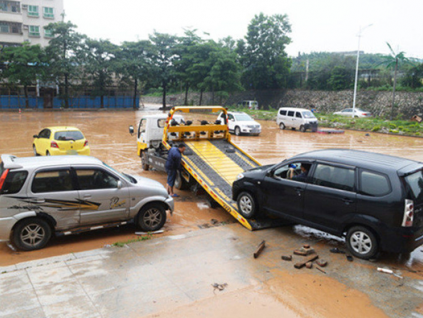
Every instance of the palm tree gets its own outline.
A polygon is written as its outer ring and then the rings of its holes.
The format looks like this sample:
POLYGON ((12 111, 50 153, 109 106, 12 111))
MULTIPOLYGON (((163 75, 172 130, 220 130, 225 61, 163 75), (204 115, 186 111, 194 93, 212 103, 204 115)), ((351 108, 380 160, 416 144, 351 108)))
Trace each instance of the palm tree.
POLYGON ((406 56, 405 58, 405 52, 403 52, 395 53, 391 46, 387 41, 386 43, 390 50, 390 55, 385 56, 381 57, 385 60, 379 64, 384 64, 388 68, 392 68, 393 66, 395 70, 394 73, 393 96, 392 101, 390 120, 394 119, 393 118, 394 107, 395 101, 395 95, 397 76, 398 66, 401 62, 401 64, 405 63, 412 64, 406 56))

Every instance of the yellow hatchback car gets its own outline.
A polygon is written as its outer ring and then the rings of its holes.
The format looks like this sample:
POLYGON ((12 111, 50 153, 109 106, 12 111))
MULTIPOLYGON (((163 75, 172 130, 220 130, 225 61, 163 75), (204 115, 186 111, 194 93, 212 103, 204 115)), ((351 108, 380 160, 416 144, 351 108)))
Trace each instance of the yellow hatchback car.
POLYGON ((90 155, 90 149, 87 141, 82 133, 77 127, 58 126, 56 127, 48 127, 43 129, 38 135, 34 135, 33 148, 34 154, 35 156, 44 155, 48 156, 53 155, 90 155))

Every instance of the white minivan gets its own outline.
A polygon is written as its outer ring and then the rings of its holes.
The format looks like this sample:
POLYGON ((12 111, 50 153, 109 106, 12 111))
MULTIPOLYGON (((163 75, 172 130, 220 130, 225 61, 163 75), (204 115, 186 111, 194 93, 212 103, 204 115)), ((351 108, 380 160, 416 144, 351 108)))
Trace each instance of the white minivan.
POLYGON ((310 110, 299 108, 289 108, 283 107, 278 110, 277 119, 276 121, 281 130, 288 128, 299 130, 302 132, 304 132, 309 129, 313 132, 316 132, 318 127, 318 120, 310 110))

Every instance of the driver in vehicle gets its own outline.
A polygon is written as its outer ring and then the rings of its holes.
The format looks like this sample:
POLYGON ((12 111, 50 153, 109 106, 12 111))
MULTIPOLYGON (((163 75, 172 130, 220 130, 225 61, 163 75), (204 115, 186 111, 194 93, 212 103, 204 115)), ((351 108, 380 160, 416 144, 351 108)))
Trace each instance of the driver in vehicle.
POLYGON ((295 165, 290 165, 289 178, 293 180, 304 182, 305 182, 310 168, 310 164, 301 164, 300 170, 301 168, 301 173, 297 175, 295 175, 295 165))

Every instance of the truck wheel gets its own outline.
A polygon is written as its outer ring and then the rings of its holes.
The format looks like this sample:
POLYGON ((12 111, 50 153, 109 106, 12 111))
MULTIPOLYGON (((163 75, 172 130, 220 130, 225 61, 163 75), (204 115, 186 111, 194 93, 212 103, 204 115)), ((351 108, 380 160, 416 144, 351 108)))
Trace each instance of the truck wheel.
POLYGON ((304 125, 301 125, 299 129, 301 132, 305 132, 306 130, 304 125))
POLYGON ((25 251, 30 251, 40 249, 44 247, 50 239, 51 235, 51 228, 47 222, 39 218, 27 218, 18 223, 14 229, 12 235, 12 243, 19 249, 25 251))
POLYGON ((150 203, 143 207, 138 214, 137 221, 137 225, 144 231, 150 232, 158 230, 162 228, 166 221, 166 212, 164 206, 160 203, 150 203))
POLYGON ((286 128, 284 123, 282 121, 279 125, 280 129, 283 130, 286 128))
POLYGON ((256 206, 255 201, 251 194, 247 192, 243 192, 238 195, 237 201, 239 212, 241 215, 248 219, 253 218, 256 214, 256 206))
POLYGON ((149 166, 146 162, 144 158, 143 154, 141 154, 141 162, 142 168, 144 171, 148 171, 149 170, 149 166))
POLYGON ((362 259, 367 259, 375 257, 378 252, 379 247, 378 246, 378 242, 376 237, 372 231, 365 227, 361 226, 354 226, 348 230, 346 240, 347 246, 350 252, 355 256, 362 259))
POLYGON ((185 190, 189 188, 189 183, 184 179, 179 171, 177 171, 175 182, 174 186, 179 190, 185 190))
POLYGON ((240 128, 239 127, 235 127, 235 134, 236 136, 240 136, 241 134, 240 128))

